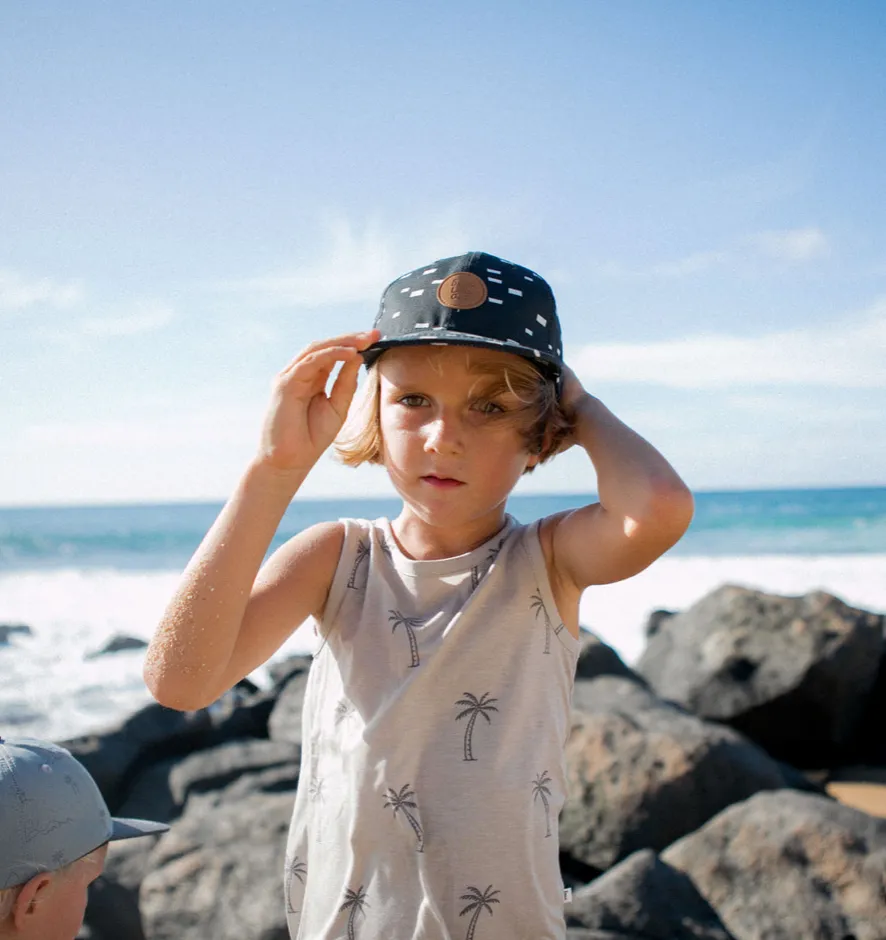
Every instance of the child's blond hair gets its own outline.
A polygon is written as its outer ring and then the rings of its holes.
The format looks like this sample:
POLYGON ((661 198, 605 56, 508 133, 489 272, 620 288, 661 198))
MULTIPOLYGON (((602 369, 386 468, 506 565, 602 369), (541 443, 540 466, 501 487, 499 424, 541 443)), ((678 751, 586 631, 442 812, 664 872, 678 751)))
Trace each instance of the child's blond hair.
MULTIPOLYGON (((529 360, 513 354, 512 361, 503 364, 483 362, 481 382, 487 380, 482 388, 484 397, 491 397, 509 390, 523 405, 513 414, 528 453, 539 457, 537 463, 543 463, 555 455, 574 431, 575 419, 560 403, 554 381, 544 376, 529 360)), ((383 443, 380 418, 380 378, 374 362, 370 368, 359 399, 334 445, 335 454, 344 465, 356 467, 363 463, 383 464, 383 443)), ((530 473, 535 466, 528 466, 523 473, 530 473)), ((432 367, 437 364, 430 360, 432 367)))

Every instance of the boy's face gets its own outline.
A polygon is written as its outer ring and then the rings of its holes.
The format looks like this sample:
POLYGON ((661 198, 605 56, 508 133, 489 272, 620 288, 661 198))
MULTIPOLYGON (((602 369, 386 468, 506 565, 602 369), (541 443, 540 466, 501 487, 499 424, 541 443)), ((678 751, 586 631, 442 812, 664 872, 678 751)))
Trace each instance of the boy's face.
POLYGON ((378 363, 380 386, 379 412, 385 464, 394 485, 406 503, 429 523, 453 527, 501 515, 505 501, 526 467, 538 460, 528 453, 520 432, 523 403, 500 381, 506 367, 519 358, 513 354, 475 347, 443 346, 412 346, 387 351, 378 363))

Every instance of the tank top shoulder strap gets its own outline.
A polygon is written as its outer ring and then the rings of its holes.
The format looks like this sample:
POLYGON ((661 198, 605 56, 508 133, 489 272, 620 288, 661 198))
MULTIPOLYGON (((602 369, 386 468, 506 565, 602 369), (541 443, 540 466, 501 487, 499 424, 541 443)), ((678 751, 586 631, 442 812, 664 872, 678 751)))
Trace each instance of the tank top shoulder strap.
POLYGON ((384 520, 372 520, 349 518, 339 520, 344 526, 344 537, 337 567, 331 583, 323 618, 323 622, 328 625, 334 622, 346 593, 350 590, 361 590, 365 587, 371 565, 378 565, 377 552, 383 556, 388 553, 384 533, 384 520))

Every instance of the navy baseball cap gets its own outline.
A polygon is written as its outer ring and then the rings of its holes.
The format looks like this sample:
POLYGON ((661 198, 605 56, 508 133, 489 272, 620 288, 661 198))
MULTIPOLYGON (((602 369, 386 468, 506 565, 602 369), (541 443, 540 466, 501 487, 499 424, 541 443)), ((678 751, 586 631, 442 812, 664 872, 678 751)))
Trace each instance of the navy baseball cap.
POLYGON ((468 253, 435 261, 402 275, 385 288, 374 324, 381 334, 380 339, 362 352, 366 365, 370 366, 384 350, 402 345, 471 345, 512 352, 530 360, 560 387, 563 364, 561 331, 552 290, 541 276, 529 269, 484 252, 468 253))
POLYGON ((81 858, 107 842, 133 838, 165 832, 169 827, 162 823, 112 817, 96 783, 83 765, 66 750, 53 744, 29 738, 0 739, 0 889, 7 889, 24 883, 41 872, 57 870, 81 858))

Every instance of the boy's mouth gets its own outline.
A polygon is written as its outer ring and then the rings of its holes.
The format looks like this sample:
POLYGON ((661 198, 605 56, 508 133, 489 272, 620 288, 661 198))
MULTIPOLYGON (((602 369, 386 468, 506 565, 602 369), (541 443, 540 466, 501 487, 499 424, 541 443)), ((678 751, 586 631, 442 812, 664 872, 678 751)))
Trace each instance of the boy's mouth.
POLYGON ((464 485, 463 482, 454 478, 438 476, 432 474, 423 476, 420 479, 432 486, 439 488, 455 488, 464 485))

